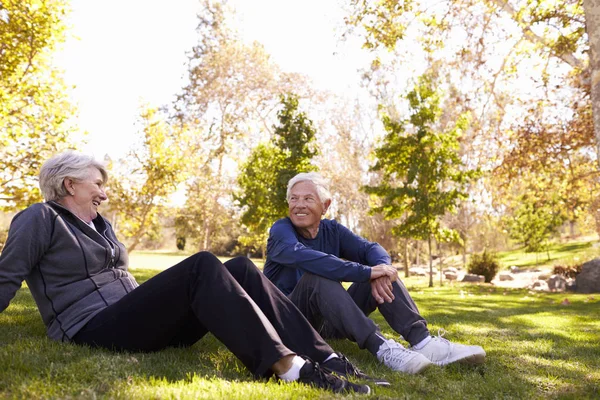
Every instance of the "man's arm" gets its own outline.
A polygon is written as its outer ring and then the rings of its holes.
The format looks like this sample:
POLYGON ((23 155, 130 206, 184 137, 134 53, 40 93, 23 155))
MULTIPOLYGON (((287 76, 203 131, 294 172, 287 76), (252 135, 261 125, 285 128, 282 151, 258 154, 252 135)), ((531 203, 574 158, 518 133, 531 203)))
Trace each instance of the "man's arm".
POLYGON ((391 266, 391 258, 384 248, 377 243, 369 241, 355 234, 343 225, 338 224, 341 248, 341 256, 348 259, 357 261, 368 265, 375 266, 373 269, 382 269, 381 274, 372 274, 371 283, 372 295, 379 304, 386 302, 391 303, 395 298, 393 294, 392 285, 397 279, 397 271, 395 267, 391 266))
POLYGON ((0 256, 0 312, 6 309, 25 278, 42 257, 49 245, 50 240, 49 223, 48 219, 53 217, 36 206, 33 206, 16 215, 11 223, 7 240, 0 256))
POLYGON ((391 258, 384 248, 377 243, 368 241, 360 236, 355 234, 350 230, 344 226, 338 223, 337 226, 340 239, 340 256, 345 259, 346 259, 370 266, 381 265, 391 265, 391 258))
POLYGON ((371 277, 371 267, 352 261, 347 261, 330 254, 308 248, 298 241, 292 224, 285 220, 280 220, 274 224, 271 229, 267 251, 269 259, 276 263, 287 267, 296 268, 337 281, 364 282, 368 281, 371 277))

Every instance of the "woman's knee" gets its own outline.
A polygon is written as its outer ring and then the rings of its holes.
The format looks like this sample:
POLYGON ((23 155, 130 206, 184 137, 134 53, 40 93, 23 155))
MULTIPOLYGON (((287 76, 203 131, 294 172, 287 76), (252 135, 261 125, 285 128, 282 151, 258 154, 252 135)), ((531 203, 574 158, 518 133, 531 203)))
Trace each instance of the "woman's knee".
POLYGON ((198 272, 207 271, 205 270, 223 269, 223 265, 219 259, 213 254, 207 251, 202 251, 190 256, 191 263, 188 264, 191 270, 198 272))
POLYGON ((240 276, 248 274, 260 274, 261 272, 251 260, 246 257, 242 256, 238 256, 224 263, 225 266, 232 275, 236 276, 240 276))

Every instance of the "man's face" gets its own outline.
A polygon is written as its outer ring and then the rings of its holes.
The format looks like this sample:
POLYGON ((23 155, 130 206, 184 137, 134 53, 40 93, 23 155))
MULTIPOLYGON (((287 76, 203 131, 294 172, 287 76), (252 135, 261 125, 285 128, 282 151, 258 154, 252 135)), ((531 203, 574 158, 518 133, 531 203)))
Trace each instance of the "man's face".
POLYGON ((312 230, 314 229, 318 230, 321 218, 328 206, 324 205, 319 198, 316 186, 311 181, 303 181, 296 184, 292 187, 288 201, 290 218, 293 224, 296 228, 312 230))

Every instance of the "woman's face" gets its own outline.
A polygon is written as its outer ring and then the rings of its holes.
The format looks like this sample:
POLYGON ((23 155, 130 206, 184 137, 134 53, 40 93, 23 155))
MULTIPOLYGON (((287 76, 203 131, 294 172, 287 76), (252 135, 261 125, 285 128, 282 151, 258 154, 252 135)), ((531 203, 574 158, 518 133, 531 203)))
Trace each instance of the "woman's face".
POLYGON ((91 167, 88 170, 88 177, 82 180, 72 180, 67 183, 67 188, 71 194, 71 199, 70 206, 75 210, 71 210, 80 218, 86 222, 90 222, 97 217, 98 211, 98 207, 102 202, 107 200, 108 198, 104 190, 104 183, 101 172, 97 168, 91 167))

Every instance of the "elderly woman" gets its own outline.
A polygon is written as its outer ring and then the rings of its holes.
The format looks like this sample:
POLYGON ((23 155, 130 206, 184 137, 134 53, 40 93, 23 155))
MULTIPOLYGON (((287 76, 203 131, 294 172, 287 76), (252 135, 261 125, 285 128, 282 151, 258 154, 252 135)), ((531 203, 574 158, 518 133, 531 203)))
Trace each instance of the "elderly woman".
POLYGON ((210 332, 227 346, 255 376, 266 376, 272 372, 285 381, 297 381, 338 392, 347 391, 369 393, 369 386, 351 383, 330 373, 361 375, 344 357, 335 353, 312 328, 296 307, 245 258, 236 258, 223 264, 211 253, 201 252, 162 272, 139 286, 128 270, 128 258, 125 247, 118 240, 109 222, 98 213, 98 207, 106 199, 107 170, 91 157, 68 151, 50 159, 40 169, 40 186, 46 202, 32 205, 14 217, 4 249, 0 257, 0 312, 7 308, 23 280, 27 282, 47 329, 48 336, 52 339, 117 350, 140 351, 156 351, 169 346, 189 346, 210 332))

